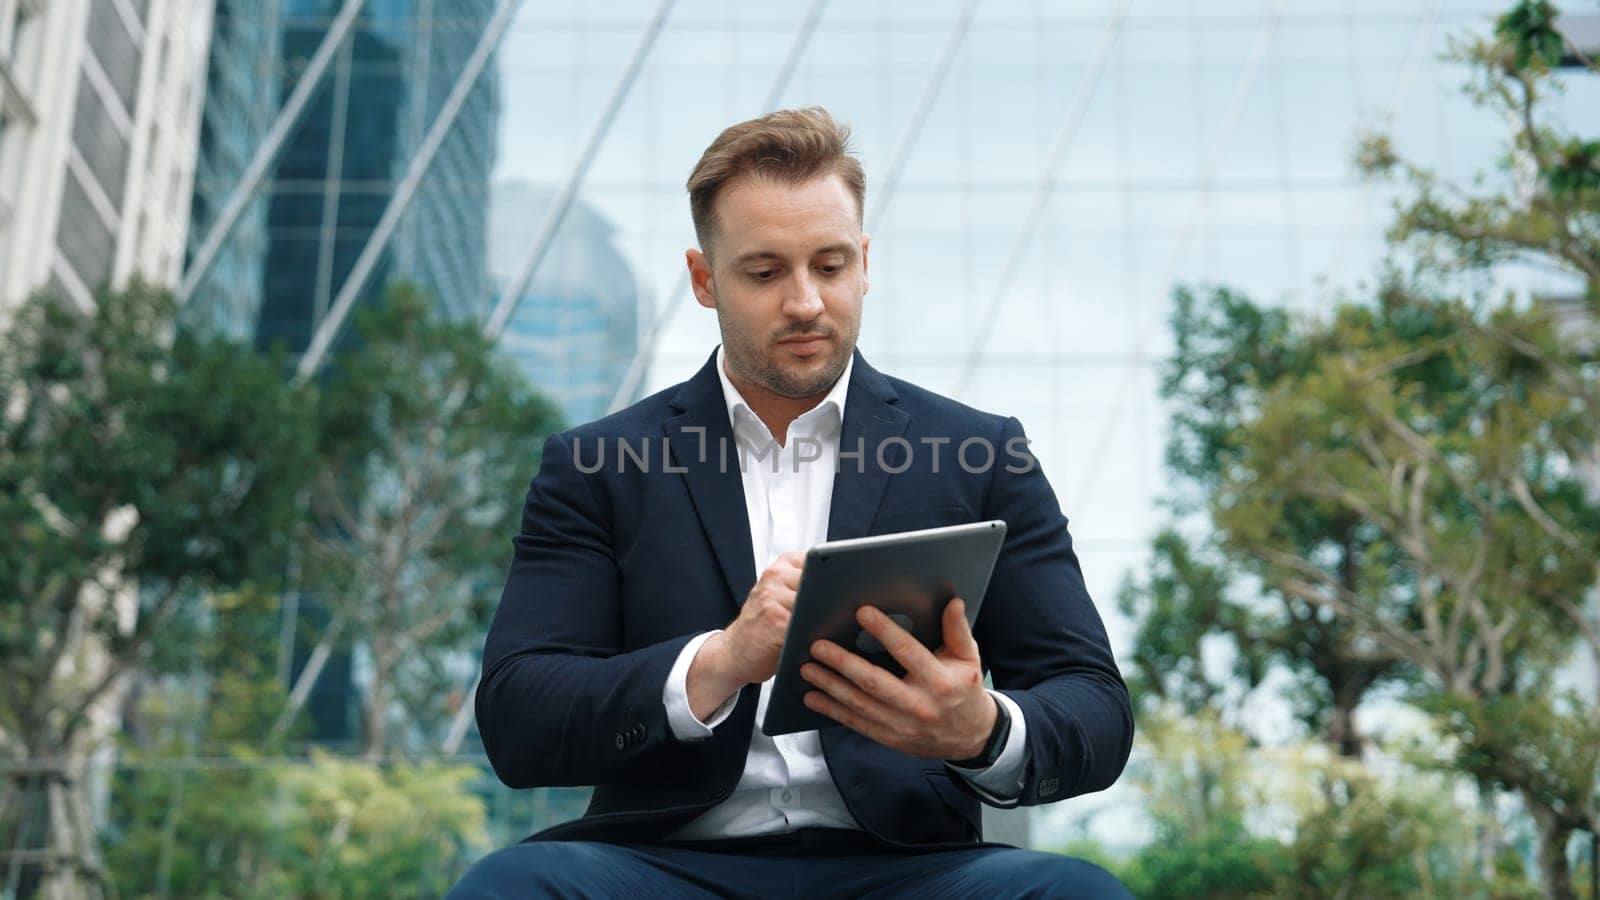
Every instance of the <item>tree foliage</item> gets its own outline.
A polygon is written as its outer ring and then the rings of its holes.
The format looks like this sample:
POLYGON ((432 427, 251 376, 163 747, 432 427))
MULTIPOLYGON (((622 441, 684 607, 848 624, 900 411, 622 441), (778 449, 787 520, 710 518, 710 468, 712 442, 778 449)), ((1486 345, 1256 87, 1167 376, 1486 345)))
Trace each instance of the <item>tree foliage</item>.
POLYGON ((103 723, 131 673, 158 665, 219 591, 278 576, 295 516, 294 499, 312 452, 304 392, 284 384, 278 364, 223 342, 174 328, 174 300, 164 292, 137 285, 126 290, 102 292, 90 312, 50 295, 37 295, 23 305, 0 344, 0 536, 0 746, 11 774, 0 802, 6 847, 37 846, 45 874, 67 892, 96 893, 105 880, 82 789, 85 753, 105 736, 103 723), (26 829, 38 819, 46 823, 32 840, 26 829))
MULTIPOLYGON (((1133 672, 1149 698, 1176 700, 1191 713, 1203 706, 1222 707, 1226 683, 1256 689, 1275 666, 1292 675, 1291 701, 1307 725, 1348 756, 1359 755, 1363 740, 1355 712, 1368 690, 1401 674, 1403 660, 1350 623, 1343 613, 1285 589, 1260 560, 1227 551, 1213 527, 1202 526, 1205 539, 1188 538, 1183 521, 1210 518, 1212 501, 1248 464, 1247 429, 1273 394, 1314 368, 1321 348, 1299 333, 1287 313, 1258 306, 1226 288, 1204 293, 1182 288, 1176 292, 1172 320, 1176 349, 1163 374, 1162 393, 1173 411, 1166 461, 1174 476, 1170 504, 1180 520, 1155 538, 1152 566, 1144 580, 1131 581, 1122 589, 1122 607, 1140 623, 1133 652, 1133 672), (1210 637, 1224 640, 1233 663, 1222 683, 1207 672, 1201 649, 1210 637)), ((1275 510, 1283 546, 1353 594, 1375 593, 1388 583, 1387 573, 1365 569, 1358 561, 1385 549, 1357 517, 1310 497, 1283 498, 1275 510)))
POLYGON ((1575 691, 1563 677, 1574 659, 1600 660, 1600 621, 1592 597, 1600 560, 1600 518, 1595 505, 1600 415, 1600 142, 1567 129, 1548 100, 1563 88, 1556 67, 1594 64, 1562 35, 1559 11, 1550 3, 1522 0, 1496 21, 1492 36, 1456 47, 1470 74, 1469 95, 1511 124, 1499 171, 1469 184, 1453 183, 1412 162, 1382 133, 1362 139, 1356 162, 1368 177, 1396 181, 1404 191, 1389 235, 1394 259, 1376 289, 1305 320, 1261 307, 1229 291, 1180 292, 1173 321, 1178 347, 1162 387, 1175 412, 1168 464, 1176 476, 1173 528, 1157 538, 1151 574, 1124 589, 1124 606, 1142 618, 1133 662, 1149 692, 1191 711, 1228 702, 1201 657, 1202 642, 1221 636, 1232 644, 1234 678, 1254 686, 1272 666, 1296 672, 1301 710, 1342 709, 1336 684, 1352 685, 1356 703, 1366 686, 1392 679, 1415 707, 1430 716, 1440 739, 1420 755, 1483 786, 1514 791, 1538 832, 1538 868, 1548 896, 1572 897, 1567 838, 1600 825, 1600 707, 1594 685, 1575 691), (1544 275, 1538 294, 1493 292, 1531 271, 1544 275))
MULTIPOLYGON (((1362 143, 1357 162, 1369 177, 1397 182, 1406 189, 1389 236, 1399 252, 1408 253, 1431 281, 1465 292, 1512 268, 1554 274, 1556 282, 1512 311, 1460 323, 1465 331, 1500 348, 1498 355, 1527 382, 1541 382, 1540 412, 1552 415, 1551 439, 1561 445, 1544 459, 1548 471, 1499 483, 1521 506, 1550 553, 1562 560, 1549 566, 1600 571, 1594 517, 1573 512, 1575 494, 1594 491, 1597 455, 1592 423, 1600 419, 1600 375, 1596 355, 1600 318, 1600 140, 1571 131, 1551 99, 1564 89, 1561 67, 1593 77, 1596 63, 1562 33, 1559 9, 1544 0, 1521 0, 1496 21, 1493 37, 1460 45, 1460 55, 1472 73, 1469 89, 1476 102, 1511 122, 1500 171, 1468 185, 1456 184, 1409 160, 1386 134, 1369 135, 1362 143), (1586 473, 1591 483, 1556 489, 1546 479, 1547 496, 1532 497, 1540 473, 1547 479, 1569 472, 1586 473)), ((1577 695, 1556 690, 1550 656, 1527 659, 1525 681, 1510 697, 1483 697, 1484 706, 1473 710, 1457 696, 1436 704, 1462 744, 1462 764, 1518 791, 1538 827, 1540 864, 1551 896, 1573 896, 1566 855, 1567 839, 1575 829, 1595 830, 1600 816, 1592 755, 1568 749, 1600 745, 1600 704, 1594 687, 1577 695), (1533 743, 1517 740, 1520 731, 1537 737, 1533 743)), ((1580 588, 1551 603, 1554 626, 1600 661, 1600 615, 1585 606, 1580 588)))
MULTIPOLYGON (((1305 607, 1308 616, 1277 620, 1288 640, 1272 641, 1252 609, 1228 610, 1220 565, 1198 566, 1163 534, 1135 658, 1142 670, 1181 657, 1185 630, 1227 628, 1240 645, 1292 661, 1296 646, 1311 655, 1333 621, 1347 638, 1345 654, 1398 661, 1409 674, 1407 694, 1449 738, 1447 764, 1479 781, 1516 791, 1541 828, 1545 869, 1563 867, 1566 836, 1594 826, 1600 791, 1600 720, 1593 697, 1555 691, 1555 675, 1577 651, 1600 659, 1589 595, 1600 545, 1600 515, 1573 453, 1593 446, 1600 436, 1581 404, 1517 346, 1535 346, 1548 359, 1579 367, 1550 317, 1508 304, 1489 306, 1432 298, 1392 283, 1374 303, 1340 305, 1330 317, 1289 321, 1274 339, 1281 357, 1299 360, 1268 385, 1257 385, 1225 430, 1225 449, 1208 456, 1204 515, 1214 529, 1213 547, 1228 568, 1246 572, 1261 592, 1305 607), (1182 585, 1183 605, 1164 609, 1175 583, 1182 585)), ((1237 295, 1217 291, 1210 299, 1228 321, 1258 318, 1237 295)))
POLYGON ((469 792, 470 782, 482 776, 476 767, 426 764, 379 767, 314 752, 311 765, 280 770, 280 814, 288 856, 282 860, 284 895, 311 898, 441 897, 459 875, 466 850, 479 854, 488 848, 483 802, 469 792))
POLYGON ((1484 880, 1473 864, 1470 835, 1477 814, 1456 804, 1438 779, 1412 775, 1407 784, 1378 778, 1354 761, 1331 755, 1317 744, 1281 748, 1269 758, 1249 749, 1247 736, 1224 725, 1214 711, 1179 717, 1153 716, 1144 730, 1147 758, 1131 772, 1134 781, 1146 795, 1155 836, 1131 857, 1119 860, 1090 845, 1073 845, 1067 851, 1106 864, 1140 898, 1403 898, 1478 895, 1507 898, 1532 896, 1535 890, 1513 858, 1504 861, 1505 870, 1484 880))
POLYGON ((340 354, 320 384, 317 408, 318 459, 310 495, 311 526, 305 565, 309 587, 369 655, 371 676, 363 701, 362 751, 372 759, 405 745, 401 738, 426 733, 436 737, 451 711, 437 705, 461 679, 449 665, 475 650, 487 625, 508 558, 507 536, 516 532, 528 477, 537 467, 542 438, 560 425, 559 415, 471 324, 446 321, 433 312, 430 297, 403 283, 390 288, 384 303, 359 315, 353 348, 340 354), (390 725, 400 719, 410 724, 412 732, 393 736, 390 725))

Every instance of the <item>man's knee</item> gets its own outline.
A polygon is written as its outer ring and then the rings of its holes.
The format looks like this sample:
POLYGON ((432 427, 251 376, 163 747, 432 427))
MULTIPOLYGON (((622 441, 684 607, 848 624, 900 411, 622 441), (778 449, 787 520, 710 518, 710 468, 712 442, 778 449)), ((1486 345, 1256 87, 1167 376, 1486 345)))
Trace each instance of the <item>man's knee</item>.
POLYGON ((512 845, 492 852, 477 861, 447 894, 446 900, 497 900, 533 896, 564 896, 580 893, 594 875, 608 870, 606 854, 616 852, 615 848, 583 842, 531 842, 512 845))
POLYGON ((1071 898, 1075 900, 1131 900, 1131 894, 1115 877, 1101 867, 1082 859, 1044 852, 1016 849, 985 852, 980 863, 967 875, 980 877, 993 891, 988 896, 1024 898, 1071 898))

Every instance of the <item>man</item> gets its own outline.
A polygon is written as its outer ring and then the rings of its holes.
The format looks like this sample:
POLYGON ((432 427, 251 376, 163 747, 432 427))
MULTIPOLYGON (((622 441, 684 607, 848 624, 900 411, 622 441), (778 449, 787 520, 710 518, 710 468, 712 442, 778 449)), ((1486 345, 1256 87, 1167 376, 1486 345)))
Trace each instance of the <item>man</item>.
POLYGON ((1122 771, 1134 731, 1128 696, 1080 573, 1063 514, 1015 419, 989 415, 875 371, 855 348, 868 280, 869 237, 861 232, 865 178, 841 128, 823 109, 778 112, 728 128, 708 147, 687 183, 700 250, 686 251, 695 296, 718 315, 723 343, 696 376, 606 418, 549 438, 530 489, 507 583, 487 641, 476 718, 494 770, 508 786, 595 785, 587 814, 488 856, 468 872, 451 896, 834 896, 943 892, 959 896, 1125 896, 1114 878, 1081 860, 980 843, 981 800, 1000 807, 1044 803, 1108 787, 1122 771), (881 612, 863 606, 857 618, 907 669, 903 679, 830 642, 814 646, 806 704, 840 725, 771 739, 759 729, 807 548, 822 541, 999 518, 1009 529, 973 630, 957 600, 945 611, 943 647, 930 652, 881 612))

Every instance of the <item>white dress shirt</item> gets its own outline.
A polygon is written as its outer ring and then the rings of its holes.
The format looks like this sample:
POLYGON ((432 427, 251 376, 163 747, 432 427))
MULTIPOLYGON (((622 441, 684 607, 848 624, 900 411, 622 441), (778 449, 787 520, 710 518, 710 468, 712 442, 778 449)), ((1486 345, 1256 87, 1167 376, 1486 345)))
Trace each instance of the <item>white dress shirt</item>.
MULTIPOLYGON (((726 375, 723 349, 719 346, 716 362, 736 444, 751 534, 755 571, 759 574, 782 553, 805 550, 826 540, 840 433, 854 357, 822 402, 793 420, 781 448, 726 375)), ((728 798, 667 837, 671 840, 697 840, 755 835, 810 827, 859 828, 831 778, 816 730, 770 737, 760 731, 773 682, 770 678, 762 684, 750 748, 740 781, 728 798)), ((965 777, 980 793, 1004 804, 1019 797, 1026 759, 1026 727, 1020 708, 1004 694, 990 691, 1011 715, 1011 730, 999 759, 988 770, 949 768, 965 777)), ((693 658, 712 631, 697 636, 684 647, 667 677, 663 700, 674 737, 684 741, 705 740, 730 714, 740 694, 735 693, 703 723, 692 713, 687 696, 687 674, 693 658)))

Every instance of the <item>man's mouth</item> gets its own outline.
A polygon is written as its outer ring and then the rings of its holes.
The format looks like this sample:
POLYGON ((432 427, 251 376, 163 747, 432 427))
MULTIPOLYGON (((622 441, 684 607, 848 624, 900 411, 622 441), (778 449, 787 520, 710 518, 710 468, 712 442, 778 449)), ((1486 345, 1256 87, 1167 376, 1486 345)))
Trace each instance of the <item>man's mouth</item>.
POLYGON ((811 356, 820 351, 826 346, 828 339, 827 335, 814 334, 787 338, 778 341, 789 353, 799 356, 811 356))

